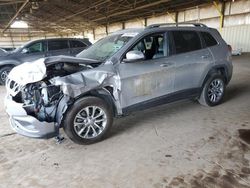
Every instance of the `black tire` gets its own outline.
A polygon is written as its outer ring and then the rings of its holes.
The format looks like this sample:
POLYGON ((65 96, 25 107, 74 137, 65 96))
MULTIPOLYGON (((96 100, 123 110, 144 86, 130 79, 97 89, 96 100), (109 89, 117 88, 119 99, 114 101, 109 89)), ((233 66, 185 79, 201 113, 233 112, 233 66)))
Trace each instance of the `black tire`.
MULTIPOLYGON (((108 134, 112 126, 113 120, 113 112, 111 106, 109 106, 106 102, 99 98, 95 97, 84 97, 84 98, 77 100, 65 115, 65 118, 63 122, 63 127, 65 132, 70 139, 74 142, 80 144, 90 144, 103 140, 108 134), (89 109, 87 114, 91 115, 90 114, 92 110, 92 116, 93 116, 93 112, 94 110, 93 106, 98 108, 96 108, 95 112, 97 113, 99 112, 96 117, 101 114, 101 112, 105 113, 106 114, 100 117, 104 119, 105 119, 105 127, 102 129, 98 129, 95 121, 101 120, 88 116, 87 115, 86 108, 89 109), (92 138, 86 138, 84 137, 87 132, 87 136, 91 136, 89 133, 93 132, 92 133, 93 137, 94 132, 93 128, 98 130, 99 134, 96 136, 92 138), (86 121, 89 123, 84 123, 84 121, 86 121), (93 119, 91 120, 87 119, 89 118, 93 119), (92 105, 92 109, 91 111, 91 107, 92 105), (77 126, 74 125, 77 124, 77 126), (84 131, 81 130, 84 129, 84 131), (80 113, 80 118, 79 116, 80 113)), ((99 128, 102 127, 99 122, 99 128)))
MULTIPOLYGON (((206 81, 204 85, 200 96, 198 100, 200 104, 207 106, 215 106, 221 103, 223 100, 225 93, 225 81, 224 77, 220 74, 216 73, 212 75, 211 75, 209 79, 206 81), (220 82, 221 86, 222 87, 218 87, 221 92, 222 93, 218 94, 218 98, 214 99, 214 102, 211 98, 212 83, 216 83, 217 82, 215 81, 220 82)), ((215 93, 217 92, 215 91, 214 91, 215 93)))
POLYGON ((11 70, 13 67, 9 66, 4 66, 6 67, 2 67, 0 70, 0 85, 5 85, 6 79, 6 78, 8 74, 11 70))

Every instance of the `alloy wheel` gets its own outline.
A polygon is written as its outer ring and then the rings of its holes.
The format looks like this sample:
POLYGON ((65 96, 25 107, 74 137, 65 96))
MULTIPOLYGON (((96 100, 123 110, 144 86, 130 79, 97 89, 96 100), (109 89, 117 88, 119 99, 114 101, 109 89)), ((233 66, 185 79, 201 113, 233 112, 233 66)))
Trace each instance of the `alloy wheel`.
POLYGON ((224 91, 224 84, 223 80, 219 79, 213 79, 208 88, 208 92, 207 94, 210 101, 210 102, 215 103, 219 102, 221 99, 223 95, 224 91))
POLYGON ((97 106, 88 106, 84 108, 77 113, 74 119, 74 129, 77 135, 85 139, 91 139, 96 137, 102 133, 105 128, 107 124, 107 116, 104 110, 101 108, 97 106))

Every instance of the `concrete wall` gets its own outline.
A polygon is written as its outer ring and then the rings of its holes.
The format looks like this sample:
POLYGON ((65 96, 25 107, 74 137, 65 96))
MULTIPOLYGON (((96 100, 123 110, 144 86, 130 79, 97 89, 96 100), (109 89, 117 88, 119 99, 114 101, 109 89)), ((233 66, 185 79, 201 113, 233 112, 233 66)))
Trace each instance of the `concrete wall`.
POLYGON ((241 49, 243 53, 244 52, 250 52, 250 25, 240 25, 238 26, 232 26, 223 28, 221 33, 226 42, 231 45, 234 50, 239 49, 241 49))
MULTIPOLYGON (((242 36, 246 36, 241 32, 250 33, 249 27, 240 27, 246 25, 250 25, 250 0, 238 0, 234 2, 227 2, 225 5, 225 10, 224 27, 221 32, 226 41, 236 48, 242 45, 243 51, 249 51, 250 41, 243 38, 242 41, 244 43, 240 43, 235 40, 236 33, 242 36)), ((167 13, 162 15, 155 15, 147 18, 130 20, 123 23, 109 24, 111 25, 97 27, 92 30, 83 31, 83 33, 77 34, 68 35, 68 37, 76 36, 80 36, 88 37, 92 43, 104 37, 108 34, 124 28, 131 28, 146 27, 144 26, 156 23, 171 23, 175 22, 175 13, 167 13)), ((220 15, 218 11, 211 2, 211 5, 193 8, 178 12, 178 22, 200 22, 205 24, 211 27, 219 29, 220 27, 220 15)), ((10 37, 0 36, 0 46, 10 46, 14 45, 16 47, 29 40, 36 37, 30 37, 24 34, 18 37, 14 37, 12 41, 10 37)), ((46 35, 40 35, 40 38, 44 38, 46 35)), ((45 37, 50 37, 53 35, 49 35, 45 37)), ((219 8, 221 8, 221 4, 219 4, 219 8)))

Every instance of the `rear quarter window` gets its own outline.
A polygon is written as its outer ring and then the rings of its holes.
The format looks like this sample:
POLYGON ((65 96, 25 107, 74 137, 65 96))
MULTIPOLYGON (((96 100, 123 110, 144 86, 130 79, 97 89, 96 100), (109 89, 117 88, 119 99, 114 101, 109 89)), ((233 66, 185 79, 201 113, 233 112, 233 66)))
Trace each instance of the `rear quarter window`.
POLYGON ((201 35, 203 39, 206 46, 207 47, 209 47, 217 45, 218 43, 210 33, 206 32, 201 32, 201 35))
POLYGON ((173 40, 175 45, 175 53, 177 54, 189 52, 201 49, 201 43, 200 38, 197 32, 193 31, 172 31, 173 40))

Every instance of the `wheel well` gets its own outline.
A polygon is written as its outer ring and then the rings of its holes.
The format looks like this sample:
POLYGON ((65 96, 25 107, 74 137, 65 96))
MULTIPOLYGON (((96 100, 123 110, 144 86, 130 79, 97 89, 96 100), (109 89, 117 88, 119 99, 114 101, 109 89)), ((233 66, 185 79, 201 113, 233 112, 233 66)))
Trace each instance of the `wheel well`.
POLYGON ((206 82, 209 78, 210 76, 217 73, 218 75, 218 73, 222 75, 224 77, 226 85, 228 83, 227 72, 226 68, 224 67, 215 67, 209 71, 204 80, 202 86, 203 87, 206 82))
POLYGON ((2 69, 4 67, 14 67, 16 65, 10 64, 6 64, 4 65, 0 65, 0 69, 2 69))
POLYGON ((75 99, 75 101, 84 97, 91 96, 93 96, 99 98, 103 100, 112 108, 113 114, 115 116, 117 116, 118 112, 117 113, 116 105, 115 105, 112 93, 109 92, 114 89, 112 87, 108 87, 106 88, 99 89, 97 90, 93 90, 83 94, 79 96, 75 99))
POLYGON ((226 85, 228 82, 227 76, 227 72, 225 68, 226 67, 219 67, 218 69, 217 67, 217 72, 223 76, 225 80, 226 85))

